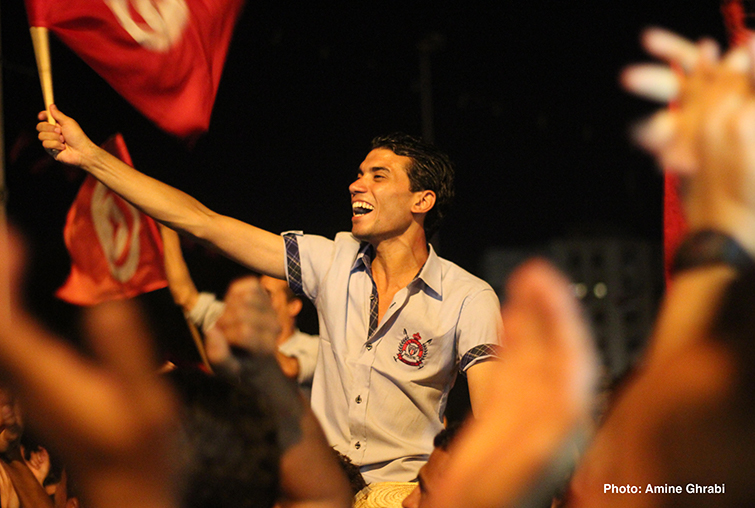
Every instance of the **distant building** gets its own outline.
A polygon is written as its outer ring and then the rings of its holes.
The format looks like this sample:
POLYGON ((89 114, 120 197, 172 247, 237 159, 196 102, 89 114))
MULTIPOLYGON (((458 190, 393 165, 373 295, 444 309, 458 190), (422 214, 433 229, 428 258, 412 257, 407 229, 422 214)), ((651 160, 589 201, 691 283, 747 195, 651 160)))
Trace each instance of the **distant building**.
POLYGON ((569 276, 576 296, 580 299, 590 320, 598 346, 608 373, 613 381, 624 374, 642 352, 652 327, 663 288, 661 248, 649 242, 610 236, 596 236, 570 239, 557 239, 544 246, 531 249, 488 249, 483 255, 480 275, 497 289, 502 302, 505 298, 503 282, 519 263, 535 255, 547 258, 569 276))

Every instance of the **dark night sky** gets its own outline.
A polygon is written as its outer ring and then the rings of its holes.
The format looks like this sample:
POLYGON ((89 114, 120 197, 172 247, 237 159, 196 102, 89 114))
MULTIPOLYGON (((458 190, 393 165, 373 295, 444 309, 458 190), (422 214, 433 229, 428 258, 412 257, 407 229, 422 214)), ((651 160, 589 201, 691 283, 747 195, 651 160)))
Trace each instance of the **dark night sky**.
MULTIPOLYGON (((374 135, 399 130, 421 135, 418 42, 429 34, 438 33, 445 42, 432 56, 435 140, 457 163, 457 203, 441 234, 441 254, 474 272, 485 248, 535 245, 577 229, 617 232, 658 242, 660 238, 661 178, 651 161, 627 142, 627 125, 650 111, 652 106, 621 91, 616 80, 622 65, 645 59, 637 39, 642 27, 656 23, 695 38, 708 33, 722 41, 724 34, 718 3, 675 0, 622 2, 552 0, 523 2, 431 2, 416 2, 398 7, 369 1, 343 10, 322 2, 296 8, 280 2, 261 5, 250 1, 236 29, 209 132, 191 152, 152 126, 64 47, 54 41, 52 51, 56 101, 62 110, 77 119, 96 143, 118 130, 124 134, 137 168, 188 191, 214 209, 273 231, 300 229, 329 236, 350 226, 347 188, 374 135)), ((3 91, 9 211, 50 254, 45 279, 51 286, 63 280, 67 267, 61 233, 66 211, 78 187, 80 176, 55 164, 38 162, 44 154, 31 136, 42 100, 21 0, 2 0, 3 91)))

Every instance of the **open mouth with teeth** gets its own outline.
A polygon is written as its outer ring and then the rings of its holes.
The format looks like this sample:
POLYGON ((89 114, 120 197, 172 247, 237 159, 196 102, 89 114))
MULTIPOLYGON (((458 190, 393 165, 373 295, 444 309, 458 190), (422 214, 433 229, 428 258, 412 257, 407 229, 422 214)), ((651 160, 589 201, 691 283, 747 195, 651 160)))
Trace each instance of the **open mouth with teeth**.
POLYGON ((375 209, 371 204, 364 202, 359 201, 352 203, 352 212, 354 217, 362 216, 369 213, 375 209))

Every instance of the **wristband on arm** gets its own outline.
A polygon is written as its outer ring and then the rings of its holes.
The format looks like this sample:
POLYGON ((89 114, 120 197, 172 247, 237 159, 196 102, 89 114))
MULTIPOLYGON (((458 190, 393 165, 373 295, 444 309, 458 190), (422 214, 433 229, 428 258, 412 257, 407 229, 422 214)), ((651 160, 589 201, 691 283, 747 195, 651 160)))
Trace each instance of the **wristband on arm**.
POLYGON ((755 269, 755 261, 736 239, 725 233, 714 230, 700 230, 686 236, 676 251, 671 268, 671 273, 675 275, 681 272, 697 268, 718 265, 727 265, 739 271, 743 271, 755 269))

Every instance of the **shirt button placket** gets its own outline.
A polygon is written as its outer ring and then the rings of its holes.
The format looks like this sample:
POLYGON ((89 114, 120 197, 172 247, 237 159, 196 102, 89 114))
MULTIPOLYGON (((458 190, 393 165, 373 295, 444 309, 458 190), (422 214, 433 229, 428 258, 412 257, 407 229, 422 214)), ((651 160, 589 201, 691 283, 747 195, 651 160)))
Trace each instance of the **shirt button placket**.
POLYGON ((371 367, 373 354, 366 352, 373 344, 367 343, 363 351, 367 356, 358 361, 354 371, 353 384, 351 387, 351 394, 349 408, 349 414, 352 449, 359 452, 352 456, 352 460, 361 461, 367 452, 367 443, 366 426, 371 367))

